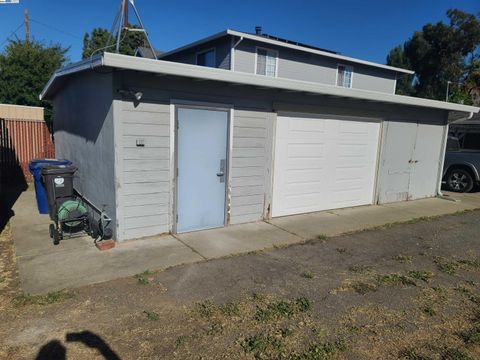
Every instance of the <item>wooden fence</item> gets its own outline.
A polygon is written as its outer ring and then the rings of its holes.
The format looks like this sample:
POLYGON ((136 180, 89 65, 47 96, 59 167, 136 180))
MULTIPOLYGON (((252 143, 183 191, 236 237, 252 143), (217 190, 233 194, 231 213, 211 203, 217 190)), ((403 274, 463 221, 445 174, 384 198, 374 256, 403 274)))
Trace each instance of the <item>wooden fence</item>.
POLYGON ((28 182, 33 180, 28 168, 30 161, 37 158, 55 158, 53 139, 50 132, 45 122, 38 120, 4 119, 0 119, 0 183, 13 183, 21 181, 21 177, 28 182))

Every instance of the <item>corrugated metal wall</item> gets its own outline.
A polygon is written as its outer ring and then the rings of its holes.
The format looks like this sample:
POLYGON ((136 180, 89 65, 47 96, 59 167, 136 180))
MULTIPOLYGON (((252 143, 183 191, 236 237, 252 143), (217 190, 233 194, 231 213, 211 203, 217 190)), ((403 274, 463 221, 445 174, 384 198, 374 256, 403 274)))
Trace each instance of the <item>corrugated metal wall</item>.
POLYGON ((0 119, 0 181, 3 183, 11 183, 17 181, 23 175, 23 179, 27 181, 32 181, 31 175, 28 169, 29 163, 32 159, 39 158, 54 158, 55 155, 53 141, 52 137, 45 122, 41 120, 7 119, 0 119))

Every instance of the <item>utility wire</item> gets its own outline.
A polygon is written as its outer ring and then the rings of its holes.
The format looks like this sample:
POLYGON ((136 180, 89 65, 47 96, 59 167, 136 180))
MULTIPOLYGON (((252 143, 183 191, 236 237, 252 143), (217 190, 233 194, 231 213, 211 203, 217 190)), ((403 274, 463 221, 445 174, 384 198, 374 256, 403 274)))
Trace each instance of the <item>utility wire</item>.
POLYGON ((30 18, 30 21, 36 23, 52 30, 77 39, 83 40, 83 38, 76 35, 60 29, 50 25, 46 24, 34 19, 30 18))
POLYGON ((6 39, 5 41, 0 44, 0 48, 1 47, 9 41, 10 41, 10 38, 14 35, 15 35, 18 30, 24 26, 25 22, 22 22, 6 39))

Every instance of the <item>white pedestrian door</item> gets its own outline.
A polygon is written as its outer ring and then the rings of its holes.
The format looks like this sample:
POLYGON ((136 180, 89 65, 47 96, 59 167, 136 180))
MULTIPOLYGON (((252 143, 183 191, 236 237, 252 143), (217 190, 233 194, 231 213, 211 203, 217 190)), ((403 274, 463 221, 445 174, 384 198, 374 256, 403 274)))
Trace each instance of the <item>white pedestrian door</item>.
POLYGON ((440 171, 442 147, 445 128, 440 124, 423 124, 415 122, 387 122, 382 160, 381 185, 379 191, 379 203, 386 203, 416 199, 435 196, 437 192, 437 181, 440 171))
POLYGON ((374 194, 380 124, 378 120, 329 116, 296 115, 278 116, 275 138, 274 180, 272 204, 272 217, 369 204, 374 201, 374 194))
POLYGON ((178 233, 196 230, 220 227, 224 226, 225 220, 225 211, 227 162, 228 111, 198 109, 188 108, 177 108, 177 198, 176 204, 177 222, 176 229, 178 233))

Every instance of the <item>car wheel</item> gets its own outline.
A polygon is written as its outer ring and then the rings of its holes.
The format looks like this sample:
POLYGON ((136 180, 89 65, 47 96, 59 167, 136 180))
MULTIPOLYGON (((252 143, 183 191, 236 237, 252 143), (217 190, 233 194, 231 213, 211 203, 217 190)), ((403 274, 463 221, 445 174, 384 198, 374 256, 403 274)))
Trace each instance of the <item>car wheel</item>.
POLYGON ((450 171, 447 177, 447 185, 449 189, 454 192, 459 192, 463 193, 465 192, 469 192, 473 189, 474 183, 472 175, 467 171, 463 169, 457 168, 459 169, 454 169, 450 171))

